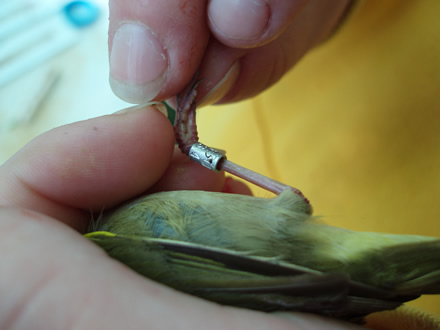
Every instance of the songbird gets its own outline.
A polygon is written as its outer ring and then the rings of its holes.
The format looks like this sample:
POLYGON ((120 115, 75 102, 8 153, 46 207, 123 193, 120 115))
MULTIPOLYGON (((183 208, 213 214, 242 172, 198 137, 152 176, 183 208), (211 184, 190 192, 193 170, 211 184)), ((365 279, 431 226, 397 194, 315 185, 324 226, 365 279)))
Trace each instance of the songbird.
POLYGON ((301 311, 318 313, 355 321, 372 312, 396 308, 404 302, 425 294, 440 294, 440 238, 367 232, 357 232, 326 225, 312 215, 309 203, 303 196, 288 189, 273 199, 200 191, 181 191, 163 192, 140 197, 106 213, 92 224, 91 232, 86 236, 100 246, 112 257, 122 262, 140 274, 179 290, 219 303, 269 312, 276 311, 301 311))

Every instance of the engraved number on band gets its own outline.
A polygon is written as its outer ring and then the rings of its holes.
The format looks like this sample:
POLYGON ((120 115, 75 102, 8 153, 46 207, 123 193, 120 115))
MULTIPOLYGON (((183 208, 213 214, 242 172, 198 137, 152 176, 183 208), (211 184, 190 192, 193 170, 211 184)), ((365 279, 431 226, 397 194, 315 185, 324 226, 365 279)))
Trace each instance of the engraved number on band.
POLYGON ((199 142, 192 144, 189 154, 190 159, 198 163, 211 170, 216 171, 218 170, 218 164, 220 160, 225 158, 225 156, 219 152, 199 142))

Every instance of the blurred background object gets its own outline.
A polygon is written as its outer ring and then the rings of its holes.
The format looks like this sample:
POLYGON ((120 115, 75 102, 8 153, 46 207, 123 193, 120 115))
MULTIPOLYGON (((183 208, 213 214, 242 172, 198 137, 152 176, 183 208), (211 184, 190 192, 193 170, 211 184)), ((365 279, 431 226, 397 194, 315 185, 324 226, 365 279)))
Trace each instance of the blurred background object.
POLYGON ((80 120, 111 113, 124 107, 128 104, 120 100, 112 93, 108 81, 108 56, 107 47, 108 3, 103 0, 86 1, 46 0, 0 0, 0 164, 7 160, 15 152, 35 136, 54 127, 80 120))

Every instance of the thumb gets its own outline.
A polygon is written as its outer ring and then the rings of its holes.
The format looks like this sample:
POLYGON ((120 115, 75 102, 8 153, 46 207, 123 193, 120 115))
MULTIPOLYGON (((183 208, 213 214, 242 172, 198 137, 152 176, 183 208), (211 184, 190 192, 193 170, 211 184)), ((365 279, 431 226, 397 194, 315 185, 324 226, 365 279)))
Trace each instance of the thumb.
POLYGON ((206 5, 205 1, 138 1, 110 0, 109 5, 110 12, 109 23, 109 49, 110 71, 110 85, 117 96, 130 103, 144 103, 154 99, 163 100, 174 96, 188 84, 198 67, 209 39, 209 32, 205 25, 205 19, 206 5))

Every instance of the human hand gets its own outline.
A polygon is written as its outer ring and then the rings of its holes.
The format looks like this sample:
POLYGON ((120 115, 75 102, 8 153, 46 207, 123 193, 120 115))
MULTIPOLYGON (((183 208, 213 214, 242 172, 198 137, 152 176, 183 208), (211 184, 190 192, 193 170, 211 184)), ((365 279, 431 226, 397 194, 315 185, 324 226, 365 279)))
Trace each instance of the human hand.
POLYGON ((349 5, 350 0, 323 1, 319 0, 207 0, 190 1, 176 0, 152 1, 148 0, 110 0, 109 44, 110 54, 110 82, 115 94, 127 102, 136 103, 144 103, 151 100, 163 100, 174 96, 184 88, 198 69, 205 82, 198 87, 199 99, 204 104, 236 101, 256 95, 276 82, 309 50, 327 38, 338 24, 349 5))
POLYGON ((136 328, 163 329, 234 328, 247 329, 291 329, 334 326, 333 321, 297 314, 294 321, 261 313, 216 305, 175 291, 140 276, 123 265, 111 259, 101 250, 81 235, 87 227, 92 212, 98 213, 138 194, 153 190, 186 189, 227 190, 233 192, 247 193, 246 187, 230 181, 225 185, 223 175, 209 171, 189 162, 174 150, 173 128, 165 117, 152 107, 98 118, 56 128, 36 138, 0 167, 0 249, 3 253, 0 259, 0 329, 59 329, 64 328, 109 329, 136 328))

